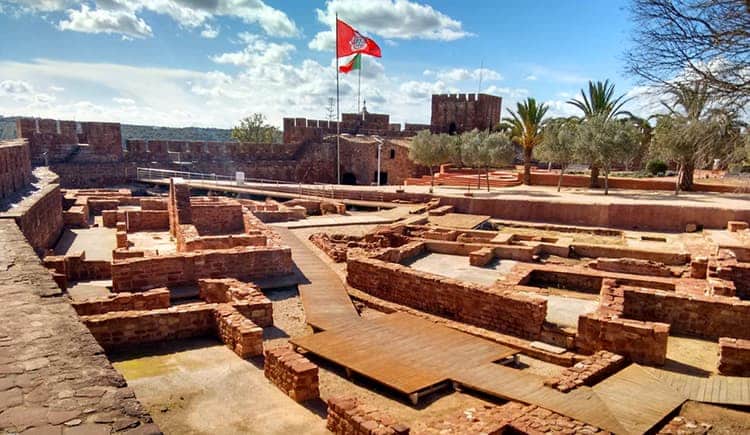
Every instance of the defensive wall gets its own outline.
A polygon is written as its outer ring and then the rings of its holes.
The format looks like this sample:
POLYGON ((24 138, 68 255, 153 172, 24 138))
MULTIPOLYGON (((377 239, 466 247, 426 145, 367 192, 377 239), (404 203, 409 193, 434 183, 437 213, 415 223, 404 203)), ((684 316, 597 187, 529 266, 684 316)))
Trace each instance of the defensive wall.
POLYGON ((435 133, 459 133, 476 129, 483 130, 494 128, 500 122, 502 97, 479 93, 481 94, 454 94, 432 95, 431 130, 435 133))

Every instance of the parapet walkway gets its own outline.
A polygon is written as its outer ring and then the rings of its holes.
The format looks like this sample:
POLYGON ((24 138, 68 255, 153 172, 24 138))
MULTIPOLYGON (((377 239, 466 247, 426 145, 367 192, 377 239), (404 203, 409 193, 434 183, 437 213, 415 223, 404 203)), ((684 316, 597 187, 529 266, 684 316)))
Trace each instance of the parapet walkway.
POLYGON ((274 230, 281 236, 283 243, 291 248, 293 260, 295 264, 295 273, 298 278, 298 288, 308 324, 318 330, 327 330, 353 322, 359 321, 360 317, 352 304, 344 285, 336 273, 310 250, 293 232, 286 228, 275 226, 274 230))

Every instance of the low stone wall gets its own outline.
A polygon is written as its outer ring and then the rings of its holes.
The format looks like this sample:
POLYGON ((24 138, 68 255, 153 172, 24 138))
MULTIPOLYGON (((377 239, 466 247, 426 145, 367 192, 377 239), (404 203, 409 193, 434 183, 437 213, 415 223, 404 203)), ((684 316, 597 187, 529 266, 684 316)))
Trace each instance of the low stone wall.
POLYGON ((65 276, 68 281, 106 280, 111 278, 111 262, 104 260, 87 260, 85 256, 85 252, 81 252, 60 256, 48 256, 44 257, 44 263, 45 267, 65 276))
MULTIPOLYGON (((169 229, 169 216, 167 210, 128 210, 124 212, 128 232, 147 231, 165 231, 169 229)), ((111 222, 111 218, 107 220, 111 222)))
POLYGON ((41 188, 27 196, 8 212, 0 214, 0 218, 14 219, 28 241, 38 254, 42 254, 47 249, 53 247, 63 230, 62 194, 58 184, 46 184, 41 188))
POLYGON ((263 352, 263 329, 254 323, 233 307, 226 304, 219 304, 214 311, 215 328, 220 339, 234 352, 243 359, 253 356, 261 355, 263 352))
MULTIPOLYGON (((266 246, 267 240, 265 236, 261 235, 238 234, 234 235, 198 236, 197 232, 193 231, 186 231, 182 230, 182 236, 178 241, 178 251, 183 252, 188 252, 204 250, 231 249, 230 248, 249 246, 266 246)), ((187 225, 182 225, 181 228, 187 227, 187 225)))
POLYGON ((29 146, 28 142, 24 140, 10 140, 6 141, 0 141, 0 199, 7 197, 27 186, 31 181, 32 175, 29 146))
POLYGON ((646 260, 623 258, 612 259, 608 258, 600 258, 590 263, 588 266, 598 270, 619 273, 666 277, 673 277, 672 270, 662 263, 646 260))
POLYGON ((667 265, 682 265, 690 263, 690 253, 679 253, 663 251, 643 250, 626 247, 604 245, 588 244, 574 244, 570 247, 575 254, 582 257, 599 258, 628 258, 658 262, 667 265))
POLYGON ((192 284, 203 278, 221 278, 225 277, 245 279, 286 275, 292 273, 292 261, 290 247, 247 247, 223 250, 183 253, 171 255, 125 259, 112 264, 113 292, 139 290, 176 285, 192 284))
POLYGON ((403 435, 411 433, 409 427, 398 422, 389 415, 363 403, 360 399, 353 397, 335 397, 328 399, 327 422, 327 429, 337 435, 367 435, 371 434, 388 435, 403 435))
POLYGON ((670 328, 668 324, 631 320, 597 312, 579 316, 576 344, 580 352, 586 354, 592 354, 600 350, 605 350, 622 355, 635 362, 643 364, 663 365, 666 359, 667 343, 670 328))
POLYGON ((110 295, 105 297, 90 299, 83 301, 72 301, 71 304, 76 311, 81 316, 86 316, 102 314, 114 311, 134 311, 151 310, 170 307, 170 291, 165 288, 160 288, 138 293, 132 293, 124 292, 110 295))
POLYGON ((531 339, 539 339, 546 314, 546 299, 533 294, 515 292, 510 288, 484 286, 443 277, 412 269, 396 263, 391 263, 376 259, 359 257, 347 260, 347 281, 349 285, 381 299, 401 304, 423 311, 492 330, 531 339))
POLYGON ((215 304, 198 303, 181 305, 163 309, 139 311, 112 311, 107 313, 89 316, 82 316, 81 321, 85 324, 102 347, 109 350, 121 346, 213 335, 215 328, 214 312, 215 304))
POLYGON ((485 405, 464 410, 451 417, 438 419, 433 421, 417 423, 410 433, 416 435, 474 434, 500 435, 505 434, 550 434, 554 433, 577 434, 603 434, 607 432, 590 425, 533 405, 526 405, 518 402, 510 401, 502 405, 485 405))
POLYGON ((88 215, 87 210, 82 206, 73 206, 66 210, 63 211, 63 222, 66 227, 75 228, 89 228, 88 219, 88 215))
POLYGON ((742 299, 750 300, 750 262, 740 262, 733 258, 721 258, 711 263, 708 273, 712 276, 731 281, 735 284, 736 296, 742 299))
POLYGON ((549 378, 544 381, 545 385, 563 392, 568 392, 582 385, 591 386, 617 372, 625 366, 626 360, 620 355, 607 351, 601 350, 570 367, 563 370, 559 375, 549 378))
POLYGON ((295 351, 289 346, 283 346, 265 351, 264 368, 264 376, 296 402, 302 402, 320 397, 319 388, 318 367, 303 356, 295 351))
POLYGON ((739 339, 723 337, 719 339, 719 357, 718 370, 720 374, 731 376, 750 376, 750 340, 739 339))
POLYGON ((166 198, 139 198, 139 203, 142 211, 159 210, 167 210, 168 202, 166 198))
POLYGON ((744 301, 734 298, 715 296, 687 295, 645 288, 625 287, 623 291, 623 309, 622 316, 631 319, 669 324, 673 333, 696 335, 715 340, 721 337, 733 337, 745 339, 750 339, 750 330, 747 326, 750 322, 750 301, 744 301))
POLYGON ((199 297, 203 300, 209 303, 227 303, 236 309, 249 319, 259 326, 264 327, 273 325, 273 310, 272 303, 261 291, 255 284, 242 282, 234 279, 198 279, 199 289, 199 297))
POLYGON ((219 197, 193 197, 190 201, 192 223, 201 235, 222 235, 226 234, 239 233, 243 231, 243 218, 242 205, 238 202, 229 198, 219 197))

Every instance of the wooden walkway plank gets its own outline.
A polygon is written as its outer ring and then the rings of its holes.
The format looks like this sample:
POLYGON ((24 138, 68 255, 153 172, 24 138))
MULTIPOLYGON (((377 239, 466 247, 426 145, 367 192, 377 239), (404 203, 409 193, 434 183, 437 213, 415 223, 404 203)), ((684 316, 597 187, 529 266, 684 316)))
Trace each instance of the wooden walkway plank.
POLYGON ((358 313, 352 304, 347 292, 339 277, 319 258, 289 229, 274 226, 274 231, 280 235, 283 242, 292 249, 292 259, 297 267, 295 273, 300 274, 298 287, 306 318, 307 323, 316 329, 326 330, 361 320, 358 313))
POLYGON ((750 406, 750 378, 746 377, 737 377, 718 375, 713 375, 709 377, 702 377, 673 372, 654 367, 646 368, 650 373, 668 384, 673 386, 682 385, 690 385, 682 390, 690 400, 709 403, 732 405, 750 406))

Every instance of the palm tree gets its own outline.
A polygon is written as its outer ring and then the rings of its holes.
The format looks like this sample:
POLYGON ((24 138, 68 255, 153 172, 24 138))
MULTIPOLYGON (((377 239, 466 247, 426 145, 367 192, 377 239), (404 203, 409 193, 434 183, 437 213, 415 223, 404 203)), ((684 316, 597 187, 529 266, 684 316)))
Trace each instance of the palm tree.
POLYGON ((503 128, 510 131, 511 140, 523 149, 524 161, 524 168, 523 183, 527 185, 531 185, 531 178, 530 169, 533 150, 542 140, 542 130, 544 122, 544 118, 548 110, 548 106, 543 103, 538 104, 534 98, 529 97, 524 101, 518 102, 517 107, 515 112, 507 108, 510 117, 504 118, 503 128))
MULTIPOLYGON (((616 97, 614 93, 615 85, 607 79, 603 82, 599 81, 588 81, 588 94, 581 88, 581 95, 580 99, 572 99, 566 102, 576 107, 582 111, 584 121, 601 115, 606 120, 623 115, 631 115, 629 112, 622 110, 623 105, 629 101, 624 94, 616 97)), ((591 165, 591 179, 590 183, 591 187, 598 187, 599 166, 595 165, 591 165)))

